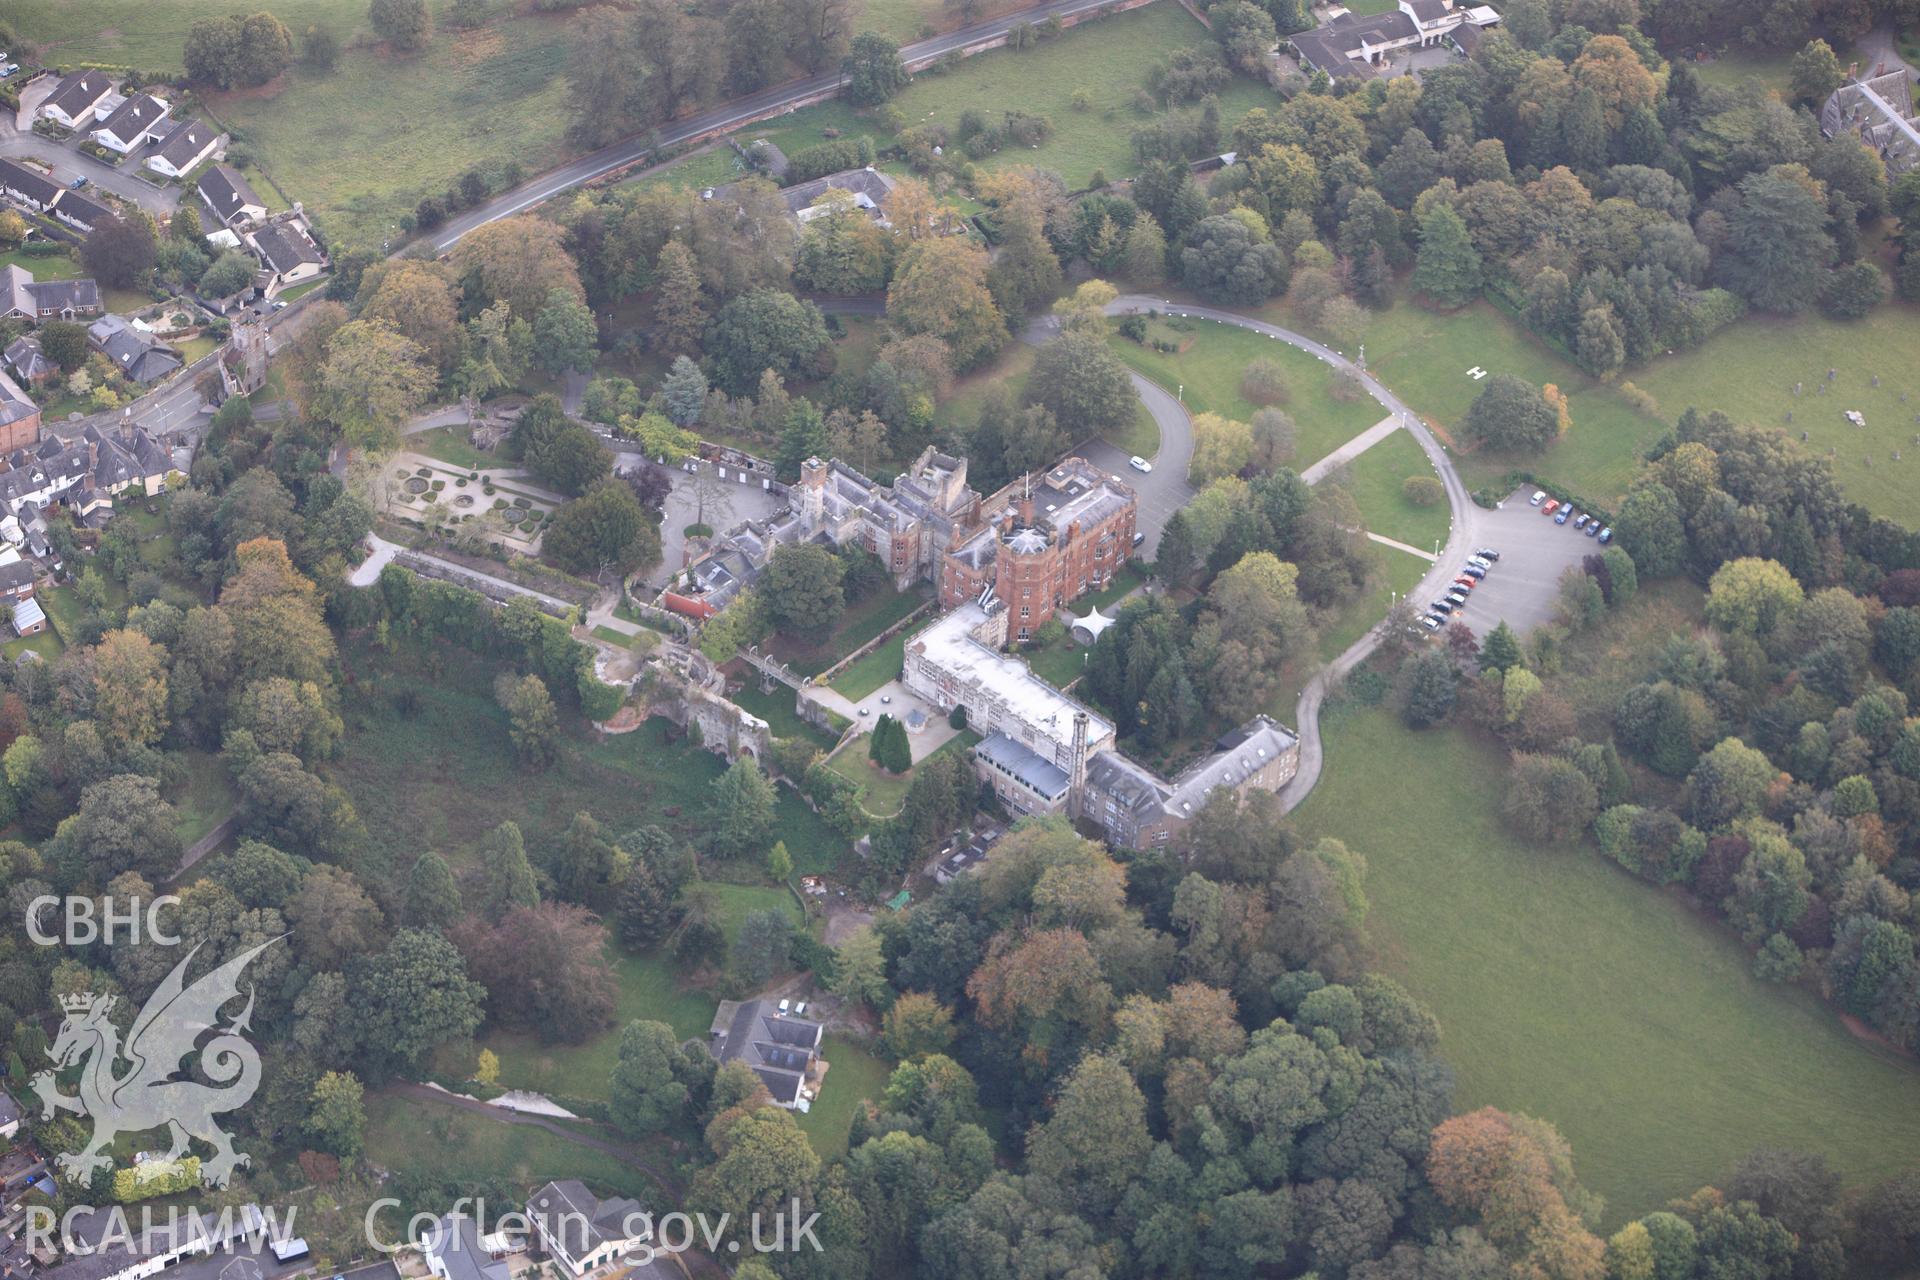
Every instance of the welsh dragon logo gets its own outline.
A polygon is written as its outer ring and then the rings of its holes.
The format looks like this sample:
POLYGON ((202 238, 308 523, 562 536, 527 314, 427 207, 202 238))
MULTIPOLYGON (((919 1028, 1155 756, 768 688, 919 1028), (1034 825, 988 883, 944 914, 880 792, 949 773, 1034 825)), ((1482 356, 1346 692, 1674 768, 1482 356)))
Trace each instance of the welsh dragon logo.
POLYGON ((58 1070, 84 1061, 76 1096, 59 1093, 53 1069, 39 1072, 32 1082, 43 1103, 43 1119, 63 1109, 94 1119, 93 1135, 85 1150, 58 1155, 58 1162, 67 1174, 82 1181, 113 1160, 102 1153, 120 1133, 136 1133, 166 1127, 171 1136, 170 1160, 187 1156, 189 1139, 196 1138, 214 1147, 217 1155, 200 1166, 203 1183, 224 1188, 237 1166, 250 1164, 250 1157, 236 1150, 213 1116, 246 1105, 262 1077, 258 1053, 241 1033, 249 1029, 254 993, 249 986, 245 1009, 223 1028, 216 1023, 221 1008, 240 996, 239 973, 275 939, 242 953, 187 986, 184 976, 198 945, 177 964, 145 1004, 122 1040, 120 1031, 108 1017, 116 998, 86 993, 62 997, 65 1019, 48 1054, 58 1070), (198 1072, 213 1083, 178 1077, 183 1059, 197 1052, 198 1072), (200 1046, 200 1037, 209 1030, 219 1033, 200 1046))

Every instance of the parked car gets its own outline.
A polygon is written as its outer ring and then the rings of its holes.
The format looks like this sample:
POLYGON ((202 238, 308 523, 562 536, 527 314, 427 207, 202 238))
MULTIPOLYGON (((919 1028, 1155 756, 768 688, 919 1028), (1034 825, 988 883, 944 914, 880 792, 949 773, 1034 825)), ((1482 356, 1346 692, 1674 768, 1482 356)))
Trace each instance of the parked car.
POLYGON ((1451 602, 1456 609, 1464 609, 1469 601, 1465 592, 1456 589, 1448 594, 1447 600, 1451 602))
POLYGON ((1133 535, 1131 545, 1137 547, 1143 544, 1146 539, 1146 534, 1143 532, 1137 532, 1133 535))
POLYGON ((1476 579, 1463 575, 1454 579, 1454 585, 1458 587, 1462 590, 1470 593, 1472 589, 1476 584, 1476 579))
POLYGON ((80 176, 73 181, 70 185, 71 188, 77 190, 84 187, 88 184, 88 178, 84 176, 80 176))
POLYGON ((1589 521, 1585 531, 1586 535, 1590 537, 1597 537, 1601 527, 1599 520, 1596 518, 1589 521))
POLYGON ((1496 563, 1500 558, 1500 552, 1487 546, 1476 550, 1474 558, 1496 563))
POLYGON ((1553 518, 1556 525, 1566 525, 1572 512, 1571 508, 1563 507, 1553 518))
POLYGON ((1129 458, 1129 466, 1140 473, 1150 473, 1153 469, 1152 464, 1141 456, 1136 455, 1129 458))
POLYGON ((1468 564, 1470 567, 1477 568, 1484 572, 1491 569, 1490 563, 1482 560, 1477 556, 1469 559, 1468 564))
POLYGON ((1448 599, 1441 599, 1433 602, 1431 612, 1442 615, 1450 615, 1456 606, 1448 599))
POLYGON ((1560 501, 1551 499, 1546 502, 1542 508, 1542 514, 1550 516, 1554 514, 1561 506, 1560 501))
POLYGON ((1440 619, 1430 615, 1423 615, 1417 623, 1429 633, 1438 632, 1444 624, 1440 619))
POLYGON ((1540 507, 1546 499, 1546 494, 1542 491, 1535 491, 1529 501, 1529 505, 1533 507, 1540 507))
POLYGON ((1597 540, 1603 545, 1612 541, 1613 533, 1610 527, 1601 529, 1597 540))
POLYGON ((1463 568, 1462 574, 1477 581, 1486 578, 1486 570, 1476 565, 1470 564, 1463 568))
POLYGON ((1583 513, 1577 516, 1573 521, 1573 527, 1577 530, 1583 530, 1591 518, 1589 515, 1583 513))
POLYGON ((888 694, 883 694, 880 700, 883 705, 891 705, 891 696, 888 694))

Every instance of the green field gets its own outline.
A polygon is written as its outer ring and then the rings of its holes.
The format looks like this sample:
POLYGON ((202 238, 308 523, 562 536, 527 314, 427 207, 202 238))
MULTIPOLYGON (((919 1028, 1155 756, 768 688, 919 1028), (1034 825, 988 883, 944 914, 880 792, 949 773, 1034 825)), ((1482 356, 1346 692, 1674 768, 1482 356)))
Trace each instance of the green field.
MULTIPOLYGON (((1150 118, 1134 111, 1130 104, 1150 68, 1172 50, 1209 41, 1209 34, 1178 4, 1160 3, 1069 28, 1061 37, 1021 51, 997 50, 966 59, 950 72, 923 71, 891 102, 910 127, 930 123, 953 129, 964 109, 1018 109, 1050 119, 1053 134, 1035 149, 1013 145, 978 162, 985 169, 1028 164, 1060 173, 1070 188, 1082 188, 1097 171, 1114 180, 1134 173, 1129 134, 1150 118), (1071 103, 1077 90, 1085 90, 1088 106, 1077 110, 1071 103)), ((834 136, 871 136, 879 146, 891 145, 895 138, 870 116, 837 99, 747 127, 740 138, 767 138, 789 155, 834 136)), ((1253 106, 1278 106, 1278 95, 1249 79, 1239 76, 1219 94, 1221 118, 1228 127, 1253 106)), ((691 157, 684 175, 676 168, 646 180, 692 187, 728 177, 731 168, 709 153, 691 157)))
POLYGON ((1383 413, 1377 402, 1365 396, 1351 403, 1336 402, 1329 393, 1330 371, 1320 360, 1298 349, 1247 330, 1206 321, 1193 321, 1191 330, 1178 330, 1158 322, 1150 327, 1150 336, 1179 342, 1183 349, 1172 353, 1161 352, 1124 338, 1115 338, 1111 346, 1129 366, 1178 394, 1191 413, 1214 412, 1244 423, 1258 408, 1241 395, 1240 382, 1246 366, 1257 357, 1275 360, 1288 370, 1290 398, 1281 407, 1294 418, 1297 430, 1295 464, 1303 466, 1322 457, 1378 421, 1383 413))
MULTIPOLYGON (((1711 61, 1692 63, 1695 71, 1706 84, 1736 89, 1755 85, 1784 100, 1790 96, 1791 58, 1786 54, 1769 54, 1730 50, 1711 61)), ((1847 58, 1843 53, 1840 62, 1845 65, 1847 58)))
POLYGON ((500 1084, 556 1096, 604 1100, 617 1055, 620 1032, 628 1022, 641 1019, 667 1022, 682 1039, 706 1037, 717 1003, 710 995, 684 988, 667 960, 656 956, 620 955, 614 966, 618 983, 614 1028, 580 1045, 545 1045, 534 1034, 493 1030, 479 1041, 481 1047, 492 1049, 501 1059, 500 1084))
MULTIPOLYGON (((342 710, 347 729, 342 758, 326 770, 350 795, 378 850, 404 869, 426 848, 442 852, 457 869, 467 866, 480 836, 505 820, 518 822, 535 863, 577 811, 586 810, 615 834, 652 823, 691 843, 701 839, 711 782, 726 767, 719 756, 668 737, 669 722, 656 718, 630 733, 593 740, 565 731, 559 757, 551 769, 535 772, 519 767, 508 740, 505 719, 491 697, 492 667, 456 649, 436 649, 428 659, 407 650, 391 655, 351 649, 343 656, 352 679, 342 710)), ((780 788, 777 803, 778 829, 801 873, 825 872, 846 852, 846 847, 790 789, 780 788)))
POLYGON ((1306 834, 1339 836, 1368 859, 1369 925, 1385 966, 1433 1010, 1443 1026, 1441 1053, 1458 1073, 1457 1108, 1491 1105, 1548 1118, 1570 1139, 1581 1180, 1606 1198, 1612 1224, 1720 1179, 1753 1147, 1766 1144, 1823 1152, 1851 1182, 1866 1182, 1910 1166, 1920 1145, 1920 1069, 1854 1039, 1810 993, 1759 983, 1735 937, 1696 919, 1680 901, 1626 875, 1573 835, 1553 848, 1522 847, 1496 821, 1501 755, 1460 731, 1410 733, 1384 708, 1340 715, 1328 726, 1326 772, 1295 818, 1306 834), (1389 794, 1418 800, 1381 804, 1389 794))
MULTIPOLYGON (((383 46, 344 47, 336 71, 323 75, 296 68, 265 90, 208 95, 208 109, 256 155, 259 165, 310 211, 338 244, 375 247, 400 241, 399 217, 426 195, 439 194, 470 168, 489 169, 516 159, 532 174, 565 158, 567 34, 565 22, 528 17, 499 19, 475 30, 440 29, 423 54, 399 59, 383 46)), ((310 0, 297 8, 324 8, 344 38, 339 4, 314 6, 310 0)), ((356 25, 364 9, 347 9, 356 25)), ((293 13, 279 15, 298 29, 293 13)))
MULTIPOLYGON (((867 734, 852 742, 828 761, 827 767, 860 787, 862 808, 875 817, 884 818, 898 814, 903 806, 914 773, 911 768, 904 774, 892 775, 872 764, 867 755, 871 734, 867 734)), ((932 755, 967 751, 980 740, 980 735, 963 731, 936 749, 932 755)))
POLYGON ((1451 523, 1448 505, 1444 497, 1432 507, 1420 508, 1407 501, 1401 492, 1406 479, 1416 476, 1435 477, 1433 467, 1418 443, 1404 429, 1395 431, 1341 468, 1344 485, 1359 507, 1369 531, 1431 551, 1435 542, 1445 540, 1451 523))
POLYGON ((1343 652, 1385 617, 1395 596, 1406 594, 1432 566, 1425 559, 1369 541, 1363 550, 1374 566, 1368 587, 1335 608, 1316 612, 1314 650, 1287 665, 1278 694, 1266 712, 1287 725, 1296 725, 1297 700, 1301 690, 1323 665, 1343 652))
POLYGON ((1829 457, 1847 498, 1911 528, 1920 526, 1913 498, 1920 487, 1920 373, 1913 356, 1920 347, 1920 308, 1890 301, 1859 322, 1838 322, 1816 314, 1790 319, 1752 317, 1716 336, 1699 348, 1660 361, 1630 377, 1657 397, 1662 418, 1675 419, 1688 407, 1716 408, 1740 421, 1784 428, 1796 439, 1805 431, 1809 450, 1829 457), (1849 408, 1863 413, 1866 428, 1854 427, 1841 416, 1849 408), (1816 393, 1831 368, 1838 374, 1824 395, 1816 393), (1801 396, 1791 394, 1795 381, 1805 384, 1801 396))
POLYGON ((519 1188, 529 1188, 551 1179, 580 1178, 603 1194, 616 1193, 655 1203, 660 1192, 650 1179, 611 1155, 565 1139, 532 1125, 505 1122, 446 1106, 439 1106, 385 1093, 370 1093, 366 1099, 366 1157, 380 1167, 397 1174, 419 1172, 437 1179, 484 1183, 503 1176, 519 1188))
MULTIPOLYGON (((52 66, 86 61, 158 71, 182 69, 182 49, 187 29, 199 18, 225 16, 236 9, 228 0, 169 0, 163 5, 141 0, 12 0, 7 7, 7 18, 24 37, 40 44, 44 60, 52 66)), ((366 7, 333 0, 277 0, 272 11, 296 34, 315 23, 331 27, 343 44, 362 24, 366 7)))
POLYGON ((830 636, 818 644, 806 644, 792 637, 777 634, 769 648, 801 675, 816 676, 911 614, 929 598, 919 590, 896 592, 889 584, 847 607, 830 636))

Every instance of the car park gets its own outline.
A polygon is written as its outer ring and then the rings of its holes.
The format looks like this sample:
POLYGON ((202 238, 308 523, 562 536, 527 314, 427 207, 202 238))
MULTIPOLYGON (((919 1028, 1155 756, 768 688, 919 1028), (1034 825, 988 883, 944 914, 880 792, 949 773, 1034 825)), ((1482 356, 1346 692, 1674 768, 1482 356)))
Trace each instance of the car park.
POLYGON ((1583 530, 1591 519, 1589 515, 1583 513, 1577 516, 1572 523, 1576 530, 1583 530))
POLYGON ((1540 507, 1546 499, 1546 494, 1542 491, 1535 491, 1529 501, 1529 505, 1535 507, 1540 507))
POLYGON ((1457 589, 1448 594, 1447 600, 1453 604, 1456 609, 1464 609, 1469 601, 1465 592, 1457 589))
POLYGON ((1609 543, 1612 539, 1613 533, 1610 527, 1601 529, 1598 540, 1601 544, 1609 543))
POLYGON ((1497 550, 1490 547, 1477 548, 1474 554, 1474 559, 1496 562, 1500 559, 1500 554, 1497 550))
POLYGON ((1597 518, 1589 521, 1585 531, 1587 536, 1592 537, 1597 537, 1601 527, 1597 518))
POLYGON ((1476 580, 1463 574, 1454 580, 1454 585, 1458 587, 1463 591, 1470 592, 1476 584, 1476 580))
POLYGON ((1469 567, 1476 568, 1484 572, 1488 571, 1491 567, 1490 563, 1483 560, 1477 557, 1473 557, 1468 562, 1469 567))
POLYGON ((1438 632, 1443 624, 1440 619, 1430 615, 1423 615, 1419 620, 1419 625, 1428 633, 1438 632))
POLYGON ((1129 466, 1140 473, 1150 473, 1153 469, 1152 464, 1143 457, 1136 455, 1129 458, 1129 466))

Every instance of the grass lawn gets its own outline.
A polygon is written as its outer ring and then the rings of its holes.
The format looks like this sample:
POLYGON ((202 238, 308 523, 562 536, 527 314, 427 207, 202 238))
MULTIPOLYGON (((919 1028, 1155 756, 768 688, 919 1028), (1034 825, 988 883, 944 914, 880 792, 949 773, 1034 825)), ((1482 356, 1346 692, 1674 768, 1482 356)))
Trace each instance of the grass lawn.
MULTIPOLYGON (((1365 340, 1370 371, 1431 422, 1451 433, 1484 384, 1467 376, 1466 369, 1479 366, 1492 373, 1512 373, 1536 384, 1554 383, 1569 396, 1572 425, 1569 434, 1547 451, 1521 457, 1454 450, 1455 460, 1471 488, 1492 482, 1514 466, 1525 467, 1563 483, 1591 500, 1604 503, 1622 494, 1638 465, 1640 454, 1669 424, 1634 412, 1608 385, 1590 379, 1484 300, 1446 315, 1403 300, 1372 319, 1365 340)), ((1645 386, 1642 375, 1629 370, 1627 377, 1645 386)))
POLYGON ((592 628, 592 634, 597 638, 624 650, 631 648, 636 637, 603 625, 599 625, 592 628))
POLYGON ((71 253, 44 255, 29 254, 17 249, 0 255, 0 267, 17 266, 31 273, 39 280, 58 280, 78 278, 84 270, 75 260, 71 253))
POLYGON ((772 693, 761 693, 758 674, 749 672, 741 689, 728 695, 730 700, 745 710, 767 721, 775 737, 804 739, 823 749, 830 748, 838 740, 838 736, 818 728, 800 717, 795 708, 796 692, 782 685, 776 685, 772 693))
POLYGON ((1342 653, 1385 616, 1395 595, 1406 595, 1432 565, 1424 559, 1369 541, 1364 550, 1375 567, 1368 587, 1339 606, 1316 614, 1316 638, 1312 657, 1291 663, 1284 673, 1280 690, 1266 712, 1287 725, 1294 725, 1299 692, 1323 664, 1342 653))
MULTIPOLYGON (((871 734, 866 734, 850 743, 830 760, 827 767, 856 784, 861 790, 861 806, 875 818, 893 817, 901 811, 913 777, 913 769, 895 776, 873 765, 868 757, 871 734)), ((968 750, 981 739, 979 735, 966 730, 950 739, 928 757, 968 750)))
MULTIPOLYGON (((508 819, 519 824, 535 862, 578 811, 588 811, 615 834, 652 823, 691 843, 703 837, 710 784, 726 767, 718 756, 668 736, 670 723, 656 718, 629 733, 593 741, 575 732, 564 732, 558 760, 544 772, 528 772, 518 765, 508 741, 505 718, 491 697, 494 666, 454 648, 402 649, 390 654, 349 646, 343 656, 349 675, 343 709, 347 732, 342 757, 326 771, 348 791, 378 850, 403 871, 427 848, 442 852, 458 871, 471 865, 473 848, 485 833, 508 819)), ((778 789, 777 828, 802 874, 831 869, 848 849, 790 789, 778 789)))
MULTIPOLYGON (((14 0, 8 6, 8 18, 25 37, 42 44, 47 62, 65 64, 89 61, 154 70, 181 70, 185 30, 197 19, 227 15, 235 10, 226 0, 172 0, 161 6, 146 0, 87 0, 83 5, 67 0, 14 0)), ((296 34, 315 22, 332 27, 344 46, 364 17, 364 8, 343 5, 337 0, 280 0, 272 11, 296 34)))
POLYGON ((958 380, 953 393, 940 407, 936 416, 941 424, 970 429, 978 419, 982 404, 990 388, 1000 386, 1017 401, 1022 398, 1037 355, 1037 348, 1018 340, 1010 340, 991 362, 958 380))
POLYGON ((1205 321, 1192 321, 1192 329, 1175 329, 1159 321, 1150 326, 1150 337, 1178 342, 1182 349, 1171 354, 1122 338, 1113 339, 1113 349, 1132 368, 1178 394, 1192 413, 1214 412, 1242 422, 1249 420, 1258 407, 1241 396, 1240 382, 1246 366, 1257 357, 1275 360, 1288 370, 1290 397, 1283 407, 1295 420, 1298 432, 1295 458, 1302 465, 1318 459, 1381 419, 1381 407, 1369 397, 1342 404, 1329 395, 1330 368, 1313 356, 1250 331, 1205 321))
POLYGON ((1890 301, 1859 322, 1836 322, 1816 313, 1793 319, 1751 317, 1713 337, 1701 347, 1660 361, 1632 377, 1658 399, 1661 417, 1674 420, 1689 407, 1716 408, 1740 421, 1784 428, 1797 439, 1805 431, 1809 450, 1830 459, 1847 498, 1910 528, 1920 527, 1912 496, 1920 489, 1920 370, 1912 356, 1920 346, 1920 308, 1890 301), (1866 427, 1854 427, 1841 416, 1849 408, 1864 414, 1866 427), (1839 371, 1824 395, 1817 393, 1830 368, 1839 371), (1791 394, 1796 381, 1804 384, 1803 395, 1791 394))
MULTIPOLYGON (((1791 97, 1791 54, 1764 54, 1730 49, 1712 61, 1694 62, 1692 66, 1702 81, 1710 85, 1736 89, 1755 84, 1784 101, 1791 97)), ((1842 52, 1841 61, 1843 68, 1848 59, 1842 52)))
POLYGON ((826 1035, 820 1052, 829 1065, 820 1093, 808 1112, 794 1117, 819 1156, 826 1160, 845 1156, 851 1121, 862 1099, 881 1099, 893 1065, 842 1036, 826 1035))
POLYGON ((831 636, 819 644, 805 645, 790 637, 775 635, 772 651, 801 675, 816 676, 846 655, 855 651, 921 606, 929 597, 918 590, 895 592, 888 586, 847 607, 831 636))
POLYGON ((1460 731, 1413 734, 1384 708, 1341 713, 1328 727, 1326 772, 1295 818, 1306 834, 1339 836, 1369 860, 1370 927, 1385 967, 1436 1013, 1443 1028, 1441 1053, 1458 1074, 1455 1106, 1463 1111, 1487 1104, 1548 1118, 1570 1140, 1581 1181, 1606 1197, 1609 1225, 1721 1179, 1754 1146, 1774 1145, 1824 1153, 1851 1183, 1865 1183, 1909 1166, 1920 1145, 1920 1069, 1851 1037, 1810 993, 1760 983, 1735 938, 1696 919, 1680 901, 1628 876, 1578 839, 1545 850, 1517 844, 1496 819, 1500 755, 1460 731))
POLYGON ((232 812, 237 798, 231 775, 219 755, 200 751, 184 752, 187 771, 187 786, 181 794, 170 798, 176 809, 176 828, 183 842, 190 845, 207 834, 232 812))
POLYGON ((307 281, 282 291, 277 296, 276 300, 290 304, 309 293, 328 284, 329 280, 325 277, 307 281))
POLYGON ((1031 646, 1023 653, 1036 675, 1058 688, 1064 689, 1083 674, 1090 650, 1077 645, 1069 638, 1064 638, 1054 645, 1031 646))
POLYGON ((43 659, 50 660, 58 656, 64 649, 64 645, 57 633, 49 629, 34 636, 13 638, 0 645, 0 655, 11 661, 18 659, 23 653, 32 652, 39 654, 43 659))
POLYGON ((68 637, 75 635, 86 613, 72 585, 68 585, 39 591, 35 594, 48 618, 53 632, 59 633, 62 644, 68 643, 68 637))
MULTIPOLYGON (((265 89, 208 95, 208 107, 219 120, 245 138, 263 167, 312 213, 339 246, 379 247, 400 237, 398 219, 424 196, 441 193, 465 171, 519 161, 529 174, 550 167, 570 153, 564 139, 568 28, 565 20, 504 16, 474 30, 441 28, 423 53, 400 58, 384 47, 347 44, 345 26, 360 24, 364 9, 351 9, 351 23, 342 23, 340 4, 302 0, 278 15, 297 31, 315 19, 328 20, 343 40, 338 69, 323 75, 296 68, 265 89), (339 164, 340 155, 353 155, 355 164, 339 164)), ((166 15, 175 38, 173 64, 186 17, 171 5, 149 7, 166 15)))
POLYGON ((601 1193, 628 1195, 648 1204, 658 1203, 659 1193, 651 1180, 611 1155, 570 1141, 530 1125, 507 1123, 457 1109, 382 1093, 367 1095, 366 1157, 373 1163, 398 1175, 417 1171, 435 1178, 490 1185, 501 1178, 524 1190, 551 1179, 579 1178, 601 1193))
POLYGON ((500 460, 472 446, 464 427, 443 426, 405 436, 403 444, 406 449, 470 471, 494 467, 500 460))
POLYGON ((219 347, 220 343, 210 336, 203 335, 172 344, 185 364, 191 364, 205 356, 209 355, 219 347))
POLYGON ((857 701, 866 697, 900 675, 904 665, 904 648, 909 632, 904 631, 844 668, 829 685, 850 700, 857 701))
POLYGON ((1359 507, 1369 531, 1430 551, 1435 540, 1445 540, 1450 524, 1449 508, 1443 496, 1434 506, 1420 508, 1407 501, 1402 492, 1404 481, 1413 476, 1435 477, 1434 469, 1417 442, 1405 430, 1397 430, 1344 466, 1342 482, 1359 507))

